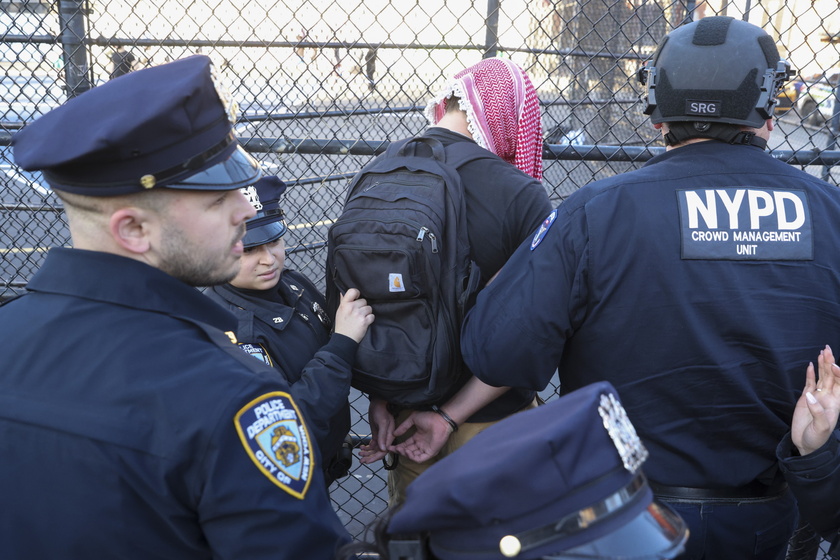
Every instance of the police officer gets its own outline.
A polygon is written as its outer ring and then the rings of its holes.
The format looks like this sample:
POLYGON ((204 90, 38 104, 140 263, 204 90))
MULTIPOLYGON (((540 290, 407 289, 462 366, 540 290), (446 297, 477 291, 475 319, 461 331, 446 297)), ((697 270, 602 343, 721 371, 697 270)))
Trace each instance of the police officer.
MULTIPOLYGON (((350 539, 330 505, 309 429, 283 378, 230 342, 236 319, 193 287, 229 281, 238 271, 246 222, 255 212, 240 190, 260 177, 259 165, 239 146, 232 132, 234 104, 220 87, 207 56, 195 56, 161 66, 140 70, 85 93, 26 126, 13 139, 15 161, 26 170, 39 170, 64 204, 74 248, 53 248, 25 294, 0 308, 0 333, 6 350, 0 354, 0 497, 0 555, 4 558, 331 558, 336 548, 350 539)), ((356 338, 365 330, 370 308, 356 299, 346 331, 356 338)))
POLYGON ((647 560, 674 558, 681 552, 688 534, 683 520, 664 504, 655 501, 641 467, 648 455, 611 384, 601 381, 571 393, 548 404, 513 415, 479 433, 456 452, 440 460, 409 485, 404 505, 383 519, 378 541, 369 545, 354 543, 342 551, 349 553, 376 549, 384 560, 489 560, 554 558, 624 559, 647 560))
POLYGON ((676 29, 665 38, 643 73, 647 94, 646 112, 667 143, 666 151, 635 171, 598 181, 579 190, 551 212, 529 242, 523 244, 479 298, 463 329, 462 349, 467 365, 483 383, 543 390, 557 369, 563 393, 600 379, 612 381, 650 454, 646 470, 656 495, 672 503, 691 529, 686 558, 781 558, 797 520, 794 502, 777 467, 774 449, 788 427, 799 392, 801 367, 818 351, 826 333, 840 333, 840 317, 825 304, 840 299, 840 275, 836 255, 840 240, 840 190, 770 156, 763 150, 772 129, 775 97, 790 73, 770 36, 752 24, 726 17, 708 17, 676 29))
MULTIPOLYGON (((300 272, 286 268, 284 235, 288 228, 279 201, 287 185, 276 176, 265 176, 244 191, 257 211, 256 216, 247 221, 243 255, 238 275, 228 283, 212 287, 206 294, 231 311, 238 319, 236 335, 241 348, 280 371, 292 387, 292 395, 304 413, 323 457, 323 468, 327 485, 337 478, 347 474, 352 458, 350 446, 343 445, 350 428, 349 394, 351 371, 347 365, 355 357, 356 341, 340 334, 330 335, 332 321, 325 311, 325 299, 312 282, 300 272), (332 347, 346 348, 343 359, 337 362, 332 352, 319 352, 329 341, 332 347)), ((350 301, 336 311, 345 315, 350 301)))

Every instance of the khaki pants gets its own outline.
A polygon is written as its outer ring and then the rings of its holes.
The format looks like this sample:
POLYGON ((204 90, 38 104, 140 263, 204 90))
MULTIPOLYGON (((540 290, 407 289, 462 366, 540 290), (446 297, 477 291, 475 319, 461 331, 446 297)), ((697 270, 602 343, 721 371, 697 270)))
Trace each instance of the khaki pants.
MULTIPOLYGON (((388 481, 389 507, 394 507, 404 501, 406 488, 412 482, 426 470, 434 464, 458 449, 480 432, 499 421, 480 423, 465 423, 459 426, 458 431, 452 433, 438 455, 422 463, 415 462, 401 454, 398 458, 398 463, 395 469, 388 471, 388 481)), ((403 410, 396 417, 397 426, 409 416, 412 410, 403 410)), ((405 440, 413 433, 413 429, 396 440, 399 442, 405 440)), ((523 410, 531 409, 537 406, 537 400, 536 399, 523 410)))

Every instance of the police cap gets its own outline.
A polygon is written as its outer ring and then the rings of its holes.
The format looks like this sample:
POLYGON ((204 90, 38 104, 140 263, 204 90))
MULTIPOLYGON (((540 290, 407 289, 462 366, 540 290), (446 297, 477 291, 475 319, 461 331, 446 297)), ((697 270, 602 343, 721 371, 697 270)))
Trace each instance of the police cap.
POLYGON ((133 72, 85 92, 39 118, 18 132, 12 141, 15 163, 27 171, 40 170, 51 187, 57 190, 89 196, 110 196, 133 193, 159 187, 199 190, 228 190, 252 184, 260 175, 259 164, 240 147, 233 133, 236 106, 229 94, 220 86, 209 56, 197 55, 166 64, 133 72))
POLYGON ((484 430, 457 451, 435 464, 409 486, 403 506, 393 515, 388 528, 394 550, 402 550, 415 534, 427 542, 434 558, 481 560, 556 558, 672 558, 681 552, 688 534, 684 521, 666 505, 656 502, 640 468, 647 455, 611 384, 601 381, 564 396, 548 404, 516 414, 484 430))
POLYGON ((276 176, 265 176, 251 186, 244 188, 243 192, 258 212, 255 216, 246 222, 247 231, 243 241, 244 247, 249 248, 272 242, 283 236, 288 229, 284 217, 284 213, 280 206, 280 198, 287 187, 285 183, 276 176))

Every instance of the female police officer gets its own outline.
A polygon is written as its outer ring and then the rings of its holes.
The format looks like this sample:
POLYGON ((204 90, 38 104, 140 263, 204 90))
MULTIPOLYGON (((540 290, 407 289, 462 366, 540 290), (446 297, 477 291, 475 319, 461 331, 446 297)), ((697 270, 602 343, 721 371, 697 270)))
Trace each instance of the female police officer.
MULTIPOLYGON (((340 334, 330 335, 332 320, 325 312, 325 299, 310 280, 299 272, 285 268, 285 245, 283 236, 288 231, 279 199, 287 186, 276 176, 266 176, 244 190, 258 213, 246 223, 247 231, 243 240, 244 252, 238 274, 229 283, 215 286, 205 293, 231 311, 238 319, 236 334, 240 347, 279 371, 292 386, 292 394, 309 422, 321 452, 326 484, 347 473, 352 457, 350 450, 342 445, 350 427, 349 394, 350 368, 335 362, 330 353, 318 353, 329 342, 331 348, 339 348, 351 365, 356 345, 354 341, 340 334)), ((345 301, 338 309, 337 315, 344 316, 351 304, 345 301)))

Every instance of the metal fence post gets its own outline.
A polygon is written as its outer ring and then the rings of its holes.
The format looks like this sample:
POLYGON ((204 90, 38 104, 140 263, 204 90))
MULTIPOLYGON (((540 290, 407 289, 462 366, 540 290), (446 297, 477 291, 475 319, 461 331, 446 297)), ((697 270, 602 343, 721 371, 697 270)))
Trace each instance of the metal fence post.
POLYGON ((497 56, 498 44, 498 28, 500 4, 500 0, 488 0, 487 8, 486 27, 485 50, 483 58, 489 58, 497 56))
POLYGON ((59 13, 64 64, 63 66, 66 83, 65 90, 69 99, 92 88, 89 72, 87 49, 85 45, 86 32, 85 9, 86 0, 59 0, 59 13))
POLYGON ((688 24, 694 20, 694 13, 696 6, 696 0, 687 0, 686 7, 685 18, 682 24, 688 24))

